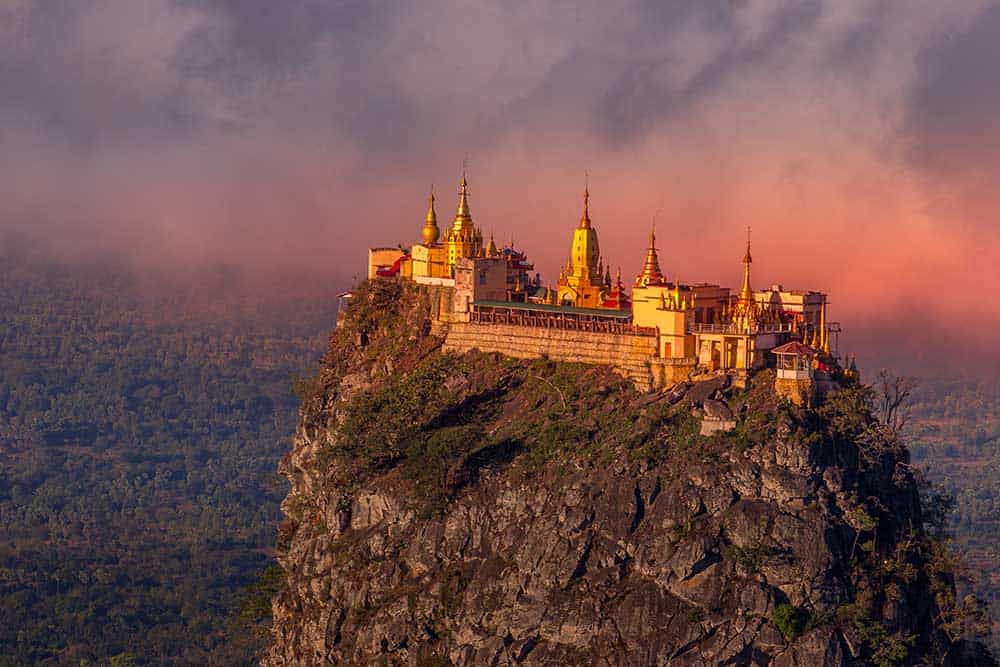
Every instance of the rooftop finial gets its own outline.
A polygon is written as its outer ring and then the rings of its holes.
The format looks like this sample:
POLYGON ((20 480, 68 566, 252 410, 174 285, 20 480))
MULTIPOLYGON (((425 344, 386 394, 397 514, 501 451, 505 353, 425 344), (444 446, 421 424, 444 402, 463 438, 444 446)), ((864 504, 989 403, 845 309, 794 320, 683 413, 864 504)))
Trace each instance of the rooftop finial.
POLYGON ((753 300, 753 293, 750 278, 750 266, 752 262, 750 247, 750 237, 751 229, 749 225, 747 227, 747 244, 746 253, 743 260, 744 268, 744 276, 743 283, 740 294, 740 300, 745 303, 751 303, 753 300))
POLYGON ((584 204, 584 208, 580 223, 580 228, 585 229, 590 227, 591 223, 589 215, 589 176, 585 173, 585 188, 583 198, 584 204))
POLYGON ((436 218, 434 189, 432 183, 429 198, 429 207, 426 215, 425 224, 421 234, 425 245, 432 245, 437 242, 440 236, 440 231, 438 227, 436 218))
POLYGON ((456 217, 456 222, 463 221, 471 221, 471 215, 467 199, 468 197, 468 185, 464 169, 459 193, 460 197, 456 217))
POLYGON ((659 266, 657 252, 655 246, 655 214, 649 237, 649 243, 643 269, 636 281, 637 285, 644 286, 652 284, 661 284, 664 280, 662 272, 659 266))

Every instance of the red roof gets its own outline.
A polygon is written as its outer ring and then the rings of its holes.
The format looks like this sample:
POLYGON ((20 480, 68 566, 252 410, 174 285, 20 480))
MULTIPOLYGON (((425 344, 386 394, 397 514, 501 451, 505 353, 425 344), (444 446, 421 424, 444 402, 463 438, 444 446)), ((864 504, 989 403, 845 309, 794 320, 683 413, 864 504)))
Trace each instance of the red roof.
POLYGON ((806 356, 815 356, 816 352, 814 349, 797 341, 792 341, 771 350, 774 354, 782 354, 806 356))
POLYGON ((399 274, 402 262, 410 258, 408 255, 404 253, 398 258, 395 261, 390 267, 381 268, 376 271, 377 276, 382 277, 392 277, 399 274))

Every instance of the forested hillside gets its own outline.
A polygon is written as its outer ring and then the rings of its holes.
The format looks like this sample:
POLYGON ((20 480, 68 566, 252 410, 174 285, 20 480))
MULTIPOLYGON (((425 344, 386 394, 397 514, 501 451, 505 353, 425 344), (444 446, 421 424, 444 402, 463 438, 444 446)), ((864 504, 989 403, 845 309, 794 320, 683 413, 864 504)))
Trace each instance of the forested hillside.
POLYGON ((992 648, 1000 655, 1000 382, 997 378, 979 379, 928 376, 919 380, 915 390, 911 424, 911 448, 914 462, 924 469, 930 478, 955 497, 954 525, 956 546, 967 565, 966 580, 960 589, 973 592, 990 604, 994 625, 992 648))
POLYGON ((290 300, 235 287, 220 275, 213 285, 162 290, 159 296, 137 287, 125 272, 85 268, 42 268, 8 256, 0 264, 0 664, 226 664, 249 661, 260 647, 259 617, 267 610, 267 593, 247 597, 244 590, 271 565, 279 500, 287 492, 274 467, 287 448, 298 410, 292 378, 313 372, 335 318, 335 301, 324 294, 290 300))

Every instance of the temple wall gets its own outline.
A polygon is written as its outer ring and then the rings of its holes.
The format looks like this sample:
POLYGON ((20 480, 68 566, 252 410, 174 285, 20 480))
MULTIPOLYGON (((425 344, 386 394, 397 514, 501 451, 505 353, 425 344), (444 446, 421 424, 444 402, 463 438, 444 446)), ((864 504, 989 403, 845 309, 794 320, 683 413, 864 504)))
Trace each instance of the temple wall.
POLYGON ((774 388, 777 394, 786 398, 796 405, 802 406, 808 405, 812 402, 814 395, 814 389, 813 382, 810 378, 802 379, 794 379, 776 378, 774 388))
POLYGON ((611 366, 623 376, 633 380, 640 390, 649 390, 654 384, 654 375, 650 368, 657 351, 657 336, 629 334, 612 334, 494 324, 490 325, 452 321, 449 326, 443 350, 461 353, 474 349, 484 352, 498 352, 515 358, 535 358, 548 357, 552 360, 611 366))
POLYGON ((440 285, 424 284, 424 288, 428 294, 431 324, 431 334, 442 336, 446 335, 448 324, 453 317, 455 293, 454 287, 446 285, 440 285))

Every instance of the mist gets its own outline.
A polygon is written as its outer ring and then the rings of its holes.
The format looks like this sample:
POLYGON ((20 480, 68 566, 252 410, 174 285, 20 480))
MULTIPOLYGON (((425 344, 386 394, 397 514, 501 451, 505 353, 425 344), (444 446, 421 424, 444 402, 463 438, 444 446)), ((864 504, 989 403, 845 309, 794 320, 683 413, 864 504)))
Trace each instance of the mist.
POLYGON ((753 228, 754 284, 828 291, 832 318, 842 322, 841 350, 859 354, 862 366, 892 365, 907 370, 999 370, 992 339, 1000 320, 1000 271, 992 257, 998 239, 1000 140, 1000 9, 988 2, 693 1, 567 4, 555 1, 520 7, 498 2, 455 3, 186 0, 99 0, 83 3, 13 0, 0 9, 0 241, 4 250, 57 261, 120 265, 153 286, 219 277, 262 293, 338 289, 363 276, 367 246, 417 242, 431 185, 437 193, 439 222, 449 224, 464 163, 468 166, 473 219, 486 231, 527 251, 546 281, 555 282, 580 211, 584 178, 589 178, 592 216, 606 260, 629 281, 640 269, 647 235, 655 219, 662 266, 670 278, 738 284, 746 226, 753 228))

